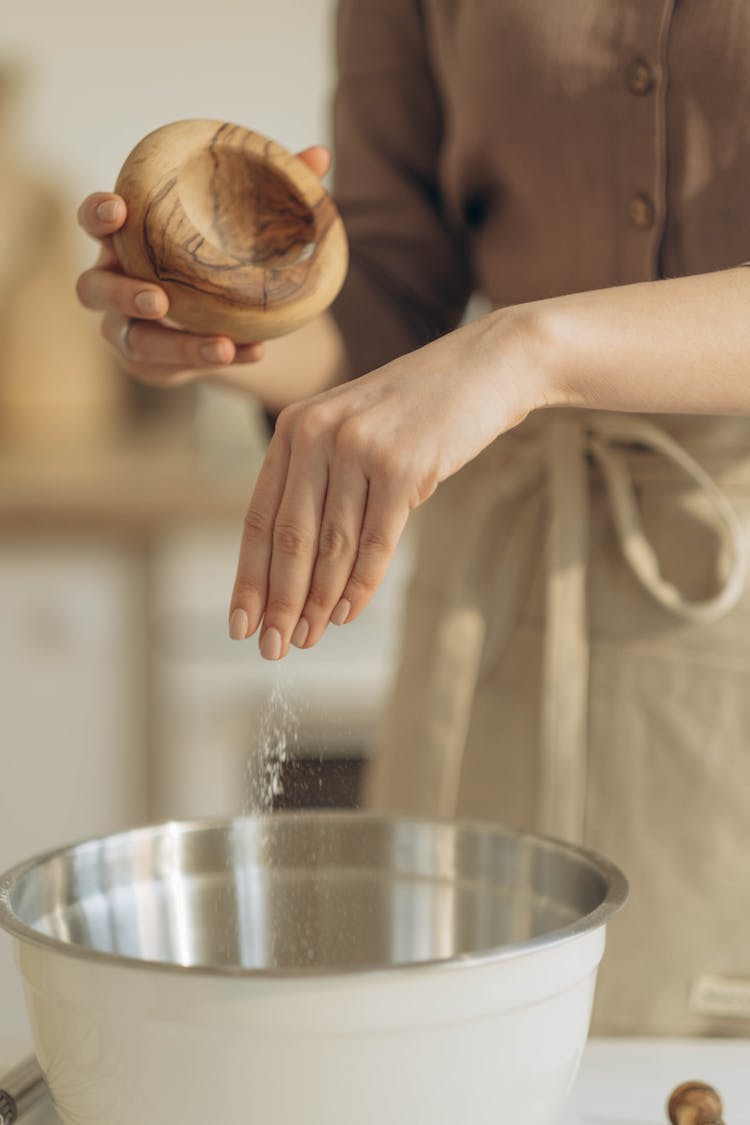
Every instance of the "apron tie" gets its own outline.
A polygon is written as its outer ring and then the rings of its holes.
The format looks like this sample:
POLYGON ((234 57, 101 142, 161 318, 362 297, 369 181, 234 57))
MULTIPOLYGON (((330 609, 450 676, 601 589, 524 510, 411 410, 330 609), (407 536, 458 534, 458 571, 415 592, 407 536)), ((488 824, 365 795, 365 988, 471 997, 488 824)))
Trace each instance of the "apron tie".
POLYGON ((544 632, 541 680, 540 757, 537 829, 547 834, 578 842, 583 836, 587 743, 589 647, 586 607, 586 563, 588 552, 588 474, 585 424, 582 415, 560 413, 551 416, 546 430, 548 518, 544 632))
POLYGON ((465 746, 469 733, 477 682, 481 672, 482 660, 488 649, 504 649, 520 614, 521 590, 530 573, 533 560, 523 546, 524 536, 509 539, 504 559, 504 581, 517 596, 505 598, 504 607, 490 619, 483 597, 483 584, 477 570, 477 560, 481 559, 488 529, 497 519, 497 510, 509 496, 515 496, 520 487, 532 497, 543 488, 543 473, 536 444, 517 451, 511 474, 485 478, 485 487, 474 490, 468 498, 466 526, 470 531, 462 549, 464 561, 455 578, 448 602, 438 621, 432 645, 433 657, 424 706, 419 775, 416 785, 420 808, 440 817, 451 818, 456 816, 465 746))
POLYGON ((540 786, 537 827, 544 833, 580 843, 584 835, 587 751, 589 641, 586 614, 586 563, 588 551, 588 452, 601 469, 622 555, 640 584, 664 609, 687 622, 704 624, 716 621, 736 606, 745 586, 747 564, 745 544, 739 519, 714 481, 690 454, 659 425, 636 416, 601 413, 580 415, 561 413, 550 418, 546 438, 550 509, 546 580, 546 620, 543 655, 540 746, 540 786), (661 574, 657 555, 644 530, 627 458, 619 446, 639 445, 670 460, 692 478, 708 502, 719 541, 717 594, 705 600, 690 600, 661 574))

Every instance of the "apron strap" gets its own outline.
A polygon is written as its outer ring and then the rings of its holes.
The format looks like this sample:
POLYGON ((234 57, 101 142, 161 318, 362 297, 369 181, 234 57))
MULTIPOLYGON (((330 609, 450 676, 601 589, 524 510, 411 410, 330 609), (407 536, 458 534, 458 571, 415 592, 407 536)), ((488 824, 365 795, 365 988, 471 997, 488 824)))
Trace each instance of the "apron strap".
POLYGON ((602 472, 609 498, 616 530, 623 555, 638 581, 663 608, 685 621, 705 624, 717 621, 737 605, 744 589, 747 569, 746 549, 742 529, 736 514, 713 480, 693 457, 660 426, 637 417, 597 415, 592 418, 589 446, 602 472), (694 481, 708 502, 714 517, 712 521, 720 541, 717 569, 719 585, 716 595, 704 600, 692 601, 662 576, 655 550, 647 538, 640 515, 632 479, 624 456, 616 447, 617 443, 637 443, 673 462, 694 481))
POLYGON ((588 554, 588 492, 585 421, 582 415, 560 412, 550 416, 546 430, 548 477, 547 491, 549 508, 546 565, 546 618, 542 659, 539 786, 537 828, 545 834, 580 842, 583 835, 587 743, 586 739, 589 652, 586 613, 586 562, 588 554))
POLYGON ((424 758, 425 769, 421 778, 420 805, 432 809, 440 818, 453 818, 456 814, 464 753, 469 731, 486 630, 484 615, 476 605, 453 605, 441 617, 435 639, 436 660, 427 698, 427 710, 424 735, 429 751, 424 758))
POLYGON ((497 609, 488 631, 487 594, 477 570, 477 561, 486 550, 487 530, 496 523, 504 501, 524 490, 532 492, 536 481, 543 482, 538 450, 535 443, 517 451, 512 464, 512 472, 484 477, 483 487, 475 488, 467 499, 467 541, 460 545, 465 560, 457 573, 445 607, 440 616, 432 646, 418 759, 419 805, 441 817, 452 818, 456 815, 464 754, 473 711, 476 688, 487 647, 504 650, 519 614, 524 581, 528 578, 531 562, 524 547, 512 542, 506 556, 504 608, 497 609))
POLYGON ((635 416, 591 413, 579 416, 552 416, 547 429, 550 510, 546 584, 546 620, 543 653, 540 748, 540 786, 537 827, 542 832, 580 843, 584 836, 587 759, 588 687, 589 646, 585 599, 588 515, 587 449, 592 453, 602 472, 622 554, 643 588, 667 611, 684 620, 704 624, 717 621, 737 604, 745 587, 747 567, 746 549, 740 521, 717 485, 693 457, 660 426, 635 416), (662 576, 655 549, 649 541, 642 522, 626 455, 615 447, 635 443, 660 454, 681 468, 697 485, 709 503, 720 544, 717 568, 719 589, 713 597, 699 601, 691 600, 662 576))

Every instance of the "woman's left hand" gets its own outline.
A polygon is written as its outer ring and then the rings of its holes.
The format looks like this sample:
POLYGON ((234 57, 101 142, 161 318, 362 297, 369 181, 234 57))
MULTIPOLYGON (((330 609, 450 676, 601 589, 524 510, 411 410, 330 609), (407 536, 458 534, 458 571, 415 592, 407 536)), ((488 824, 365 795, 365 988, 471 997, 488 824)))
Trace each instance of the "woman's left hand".
POLYGON ((543 382, 529 357, 526 318, 520 309, 495 312, 359 379, 288 407, 281 412, 246 515, 230 615, 230 635, 237 640, 252 635, 262 622, 260 653, 272 661, 287 654, 290 644, 307 649, 319 640, 329 622, 340 625, 355 619, 372 598, 389 565, 410 512, 429 497, 440 482, 463 466, 501 433, 519 423, 534 407, 546 405, 543 382))

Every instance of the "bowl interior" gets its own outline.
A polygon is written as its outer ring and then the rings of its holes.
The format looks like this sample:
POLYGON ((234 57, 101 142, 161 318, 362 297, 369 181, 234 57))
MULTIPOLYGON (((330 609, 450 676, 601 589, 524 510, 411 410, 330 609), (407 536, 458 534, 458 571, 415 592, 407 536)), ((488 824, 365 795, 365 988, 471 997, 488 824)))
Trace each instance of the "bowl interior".
POLYGON ((198 233, 207 242, 220 248, 229 259, 236 264, 278 269, 295 265, 313 256, 315 241, 315 215, 289 177, 272 165, 247 152, 219 144, 201 150, 183 165, 179 174, 179 195, 183 210, 198 233))
POLYGON ((207 824, 169 824, 79 844, 26 865, 5 879, 0 922, 21 937, 51 939, 65 946, 145 961, 239 972, 282 972, 375 969, 524 950, 529 942, 555 940, 602 923, 624 898, 624 879, 614 867, 579 850, 490 827, 335 814, 278 815, 207 824))

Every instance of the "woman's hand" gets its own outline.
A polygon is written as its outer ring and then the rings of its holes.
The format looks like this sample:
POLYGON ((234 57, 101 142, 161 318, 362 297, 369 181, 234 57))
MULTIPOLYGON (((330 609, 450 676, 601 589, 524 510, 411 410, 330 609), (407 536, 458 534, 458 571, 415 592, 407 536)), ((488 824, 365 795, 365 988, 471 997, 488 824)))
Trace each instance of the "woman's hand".
POLYGON ((742 267, 708 274, 571 294, 496 312, 358 380, 283 410, 248 510, 230 613, 230 634, 237 639, 253 634, 262 622, 261 654, 272 660, 285 655, 291 643, 307 649, 319 639, 330 620, 338 625, 354 619, 370 601, 389 563, 408 516, 444 480, 534 409, 546 406, 573 406, 597 410, 750 415, 750 317, 750 269, 742 267))
POLYGON ((330 621, 340 625, 355 619, 371 599, 387 569, 410 512, 430 496, 440 482, 463 466, 503 431, 519 423, 532 408, 549 404, 543 378, 530 359, 527 317, 521 309, 509 309, 488 316, 362 378, 286 408, 280 417, 247 512, 230 612, 230 635, 237 640, 252 635, 263 622, 259 650, 269 660, 286 655, 290 644, 308 649, 318 641, 330 621))
MULTIPOLYGON (((83 202, 78 213, 79 223, 86 233, 100 241, 101 249, 94 267, 84 272, 78 279, 77 290, 80 301, 87 308, 102 312, 101 332, 106 342, 117 352, 121 362, 129 373, 142 382, 165 387, 174 386, 231 366, 257 362, 264 355, 264 345, 259 343, 238 345, 224 335, 205 336, 189 333, 168 320, 169 301, 166 293, 156 284, 127 277, 123 272, 115 251, 111 236, 124 225, 127 214, 125 200, 113 193, 94 193, 83 202)), ((331 156, 323 146, 315 146, 300 153, 300 157, 318 176, 326 175, 331 156)))

